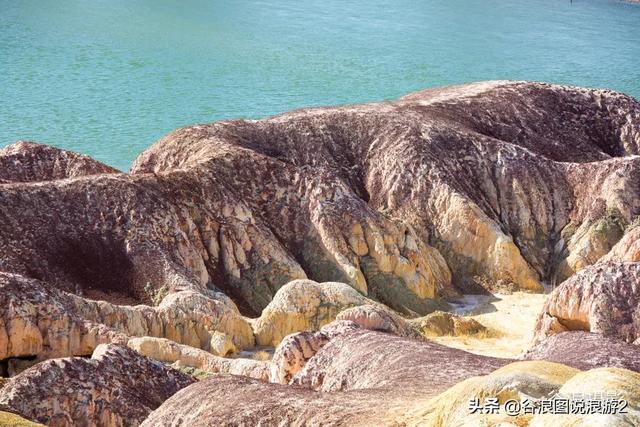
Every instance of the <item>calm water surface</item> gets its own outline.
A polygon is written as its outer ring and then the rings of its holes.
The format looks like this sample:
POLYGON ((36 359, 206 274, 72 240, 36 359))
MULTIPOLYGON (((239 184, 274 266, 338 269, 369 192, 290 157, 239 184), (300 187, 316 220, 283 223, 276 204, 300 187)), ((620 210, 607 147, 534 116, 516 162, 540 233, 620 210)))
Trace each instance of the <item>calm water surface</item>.
POLYGON ((30 139, 85 153, 126 171, 137 154, 167 132, 187 124, 231 118, 257 118, 299 107, 389 99, 427 87, 489 79, 528 79, 616 89, 640 98, 640 6, 611 0, 423 0, 321 0, 179 0, 0 0, 0 147, 20 139, 30 139))

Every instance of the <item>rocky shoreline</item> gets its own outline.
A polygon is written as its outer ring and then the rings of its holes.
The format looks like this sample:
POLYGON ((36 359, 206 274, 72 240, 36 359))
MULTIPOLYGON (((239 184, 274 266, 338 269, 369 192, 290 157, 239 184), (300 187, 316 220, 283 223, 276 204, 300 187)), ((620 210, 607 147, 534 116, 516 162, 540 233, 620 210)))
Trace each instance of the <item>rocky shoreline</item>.
POLYGON ((640 424, 640 233, 640 102, 621 93, 537 83, 498 81, 427 90, 390 102, 299 110, 262 120, 236 120, 182 128, 167 135, 139 156, 126 174, 84 156, 24 140, 0 150, 0 377, 9 377, 0 390, 0 426, 5 415, 53 426, 366 425, 424 425, 443 426, 510 423, 521 426, 621 423, 640 424), (543 293, 552 288, 537 312, 529 343, 519 358, 480 355, 442 344, 472 339, 476 342, 495 338, 496 324, 481 324, 486 317, 452 314, 448 302, 468 294, 543 293), (615 392, 628 402, 627 413, 601 415, 469 414, 467 403, 476 396, 521 400, 572 394, 587 387, 595 393, 615 392))

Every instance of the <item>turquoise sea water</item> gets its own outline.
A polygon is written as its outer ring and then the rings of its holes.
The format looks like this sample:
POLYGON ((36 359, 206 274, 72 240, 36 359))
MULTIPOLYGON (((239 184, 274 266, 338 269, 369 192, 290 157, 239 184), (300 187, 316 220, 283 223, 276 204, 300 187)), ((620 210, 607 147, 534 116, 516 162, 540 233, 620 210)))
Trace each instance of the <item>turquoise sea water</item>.
POLYGON ((134 157, 165 133, 184 125, 230 118, 256 118, 305 106, 371 101, 392 98, 427 87, 490 79, 528 79, 616 89, 640 98, 640 5, 608 0, 405 0, 375 0, 225 0, 0 0, 0 147, 20 139, 29 139, 85 153, 126 171, 134 157))

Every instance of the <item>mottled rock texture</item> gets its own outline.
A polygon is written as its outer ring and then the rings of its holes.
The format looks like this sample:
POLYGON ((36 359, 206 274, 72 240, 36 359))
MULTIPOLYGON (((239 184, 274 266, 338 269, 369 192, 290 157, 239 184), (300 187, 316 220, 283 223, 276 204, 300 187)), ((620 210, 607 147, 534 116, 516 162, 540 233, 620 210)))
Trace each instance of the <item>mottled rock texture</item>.
POLYGON ((457 426, 527 426, 533 415, 509 416, 502 407, 499 414, 469 413, 470 400, 476 398, 483 402, 490 398, 498 398, 501 404, 510 399, 518 401, 549 398, 558 393, 562 385, 581 371, 561 364, 546 362, 516 362, 496 370, 488 375, 470 378, 455 385, 433 399, 419 399, 407 405, 408 409, 402 418, 398 421, 398 425, 411 426, 416 425, 434 427, 457 426))
POLYGON ((364 330, 356 330, 350 333, 342 334, 331 340, 317 353, 293 379, 292 383, 308 387, 325 392, 376 388, 380 387, 391 389, 403 387, 405 397, 432 396, 437 394, 453 384, 474 375, 487 373, 509 362, 508 360, 475 355, 431 342, 418 341, 380 332, 364 330))
POLYGON ((102 345, 97 348, 91 359, 78 358, 54 359, 36 365, 11 380, 0 392, 0 410, 13 412, 31 420, 37 421, 52 427, 73 426, 119 426, 140 424, 151 411, 180 389, 192 384, 195 380, 188 376, 149 359, 125 347, 113 345, 102 345))
POLYGON ((452 313, 440 311, 437 311, 424 317, 413 319, 409 322, 415 330, 419 331, 423 335, 429 337, 448 335, 458 336, 467 335, 472 335, 489 331, 481 323, 474 319, 452 313))
POLYGON ((271 363, 271 370, 269 378, 271 382, 283 384, 289 384, 293 378, 319 350, 333 339, 341 335, 347 334, 361 327, 351 320, 336 320, 316 332, 301 332, 292 334, 285 337, 275 350, 271 363))
POLYGON ((147 337, 129 339, 127 346, 152 359, 181 366, 196 368, 202 371, 212 373, 225 373, 250 377, 268 381, 270 376, 271 366, 269 362, 238 358, 226 358, 218 356, 204 350, 185 345, 178 344, 167 339, 147 337))
POLYGON ((342 311, 335 319, 345 321, 352 321, 362 328, 372 330, 386 332, 403 337, 411 338, 421 340, 424 338, 412 321, 408 321, 399 315, 381 305, 363 305, 342 311))
POLYGON ((548 297, 536 325, 535 339, 539 340, 548 335, 567 330, 584 330, 633 342, 640 337, 640 262, 606 262, 590 266, 566 281, 551 293, 548 297))
POLYGON ((566 398, 581 394, 588 393, 604 396, 614 396, 627 402, 624 412, 612 414, 564 415, 551 414, 537 415, 531 420, 530 427, 564 427, 587 426, 609 426, 613 427, 634 426, 640 425, 640 373, 618 368, 599 368, 577 374, 567 381, 560 389, 558 394, 566 398))
POLYGON ((0 183, 39 182, 90 175, 110 173, 115 173, 119 171, 92 159, 90 157, 28 141, 20 141, 0 149, 0 183))
POLYGON ((371 303, 373 302, 351 287, 343 283, 333 282, 318 283, 308 280, 298 280, 283 286, 276 294, 274 298, 263 311, 261 316, 253 322, 253 327, 257 344, 276 347, 284 337, 294 332, 307 331, 317 331, 323 326, 333 321, 340 312, 351 307, 371 303))
POLYGON ((381 332, 344 328, 346 321, 339 321, 334 325, 343 329, 321 347, 291 381, 292 385, 270 384, 247 378, 218 376, 202 381, 179 392, 152 413, 142 426, 163 426, 256 425, 260 422, 264 425, 380 425, 381 421, 404 413, 408 404, 418 398, 432 397, 457 382, 472 376, 486 374, 510 362, 506 360, 478 356, 432 343, 408 339, 381 332), (324 391, 319 393, 309 388, 324 391))
MULTIPOLYGON (((34 166, 28 177, 9 171, 1 180, 31 182, 0 185, 0 222, 1 270, 41 280, 66 291, 121 301, 152 303, 163 291, 219 289, 231 296, 245 314, 259 315, 282 285, 296 279, 345 282, 367 296, 406 314, 426 314, 433 310, 432 298, 455 293, 451 281, 463 289, 474 289, 478 286, 541 290, 540 280, 560 280, 603 255, 624 234, 623 225, 633 222, 639 211, 638 188, 640 108, 636 100, 614 92, 523 82, 489 82, 415 93, 394 102, 301 110, 260 121, 238 120, 184 128, 167 135, 137 159, 130 174, 105 173, 85 177, 72 166, 49 169, 34 166)), ((24 164, 57 164, 55 158, 71 154, 40 154, 46 148, 23 143, 6 150, 5 159, 19 152, 24 164)), ((109 172, 87 160, 86 173, 109 172)))
MULTIPOLYGON (((19 360, 90 354, 100 343, 127 343, 160 359, 259 378, 215 377, 186 389, 153 414, 146 425, 268 423, 370 423, 407 410, 406 401, 422 402, 470 376, 484 375, 507 363, 425 342, 418 332, 440 334, 481 332, 481 327, 451 315, 431 312, 446 307, 439 298, 470 292, 514 290, 543 291, 542 282, 560 286, 551 294, 537 327, 537 339, 565 329, 582 329, 633 342, 639 339, 637 252, 640 199, 640 103, 620 93, 536 83, 497 81, 422 91, 391 102, 300 110, 261 120, 238 120, 186 127, 167 135, 136 159, 130 174, 120 173, 86 157, 24 141, 0 150, 0 365, 19 366, 19 360), (279 346, 272 363, 228 362, 209 353, 226 354, 257 344, 279 346), (291 385, 264 383, 268 379, 291 385)), ((41 370, 43 381, 68 367, 97 365, 102 359, 43 362, 15 377, 2 393, 41 370)), ((85 405, 99 423, 121 422, 119 409, 96 407, 102 400, 88 399, 85 405)), ((64 420, 93 416, 72 408, 71 391, 60 389, 64 420)), ((35 398, 20 410, 47 414, 53 403, 35 398)), ((146 412, 161 402, 159 398, 132 417, 137 424, 146 412)))
POLYGON ((619 339, 582 331, 570 331, 551 335, 531 348, 524 354, 523 359, 528 360, 543 360, 557 362, 583 370, 587 370, 602 367, 615 367, 640 372, 640 348, 635 345, 626 343, 619 339))
POLYGON ((0 427, 42 427, 44 424, 34 423, 23 418, 17 415, 11 413, 0 411, 0 427))
POLYGON ((252 346, 254 341, 250 325, 235 309, 219 299, 192 291, 182 291, 168 295, 158 307, 140 306, 118 306, 102 301, 92 301, 48 286, 42 282, 16 275, 0 273, 0 360, 18 357, 35 357, 40 360, 54 357, 91 355, 98 344, 112 342, 126 344, 129 336, 151 336, 167 338, 180 343, 207 350, 217 348, 221 332, 226 334, 234 345, 240 348, 252 346))

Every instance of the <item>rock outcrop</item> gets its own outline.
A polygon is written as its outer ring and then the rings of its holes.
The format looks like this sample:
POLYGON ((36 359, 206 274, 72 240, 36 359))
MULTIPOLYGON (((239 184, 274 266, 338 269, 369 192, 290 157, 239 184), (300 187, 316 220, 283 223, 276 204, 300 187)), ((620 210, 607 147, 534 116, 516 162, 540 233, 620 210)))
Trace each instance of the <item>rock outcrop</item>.
POLYGON ((407 315, 424 315, 434 310, 433 298, 455 294, 452 283, 463 289, 492 288, 542 290, 540 280, 559 280, 601 257, 623 235, 619 225, 632 224, 640 211, 637 187, 640 108, 636 100, 617 93, 524 82, 490 82, 421 92, 387 103, 301 110, 268 119, 253 121, 232 121, 188 127, 167 135, 137 159, 130 174, 119 174, 98 165, 74 166, 73 155, 25 143, 4 149, 3 159, 20 154, 22 164, 34 165, 25 177, 14 171, 0 177, 4 181, 29 181, 0 187, 0 222, 1 270, 39 280, 72 293, 131 304, 159 302, 166 292, 221 290, 233 299, 244 314, 259 315, 282 285, 296 279, 345 282, 364 295, 407 315), (606 225, 615 217, 615 228, 606 225))
POLYGON ((145 357, 126 347, 111 345, 102 345, 97 348, 91 359, 78 358, 54 359, 38 364, 14 378, 0 390, 0 410, 9 411, 53 427, 72 426, 115 426, 140 424, 151 411, 180 389, 192 384, 195 380, 188 376, 145 357))
MULTIPOLYGON (((409 409, 447 419, 435 396, 469 377, 489 374, 509 361, 465 353, 425 340, 422 335, 475 334, 486 331, 476 322, 444 312, 442 298, 472 292, 524 290, 542 292, 544 282, 559 286, 549 297, 536 329, 536 340, 561 331, 579 329, 638 343, 640 331, 638 248, 640 204, 640 103, 616 92, 535 83, 497 81, 422 91, 391 102, 300 110, 261 120, 239 120, 192 126, 172 132, 140 155, 127 175, 86 157, 24 141, 0 150, 0 370, 15 373, 33 362, 41 362, 13 378, 0 394, 5 408, 47 423, 120 423, 130 410, 109 386, 127 390, 135 385, 122 378, 124 358, 144 372, 156 365, 127 348, 113 347, 102 358, 41 361, 58 356, 87 356, 104 343, 126 344, 162 361, 218 374, 178 393, 148 418, 146 425, 194 425, 268 422, 297 424, 397 422, 409 409), (96 399, 91 388, 66 389, 58 382, 49 391, 60 395, 57 402, 39 386, 52 381, 81 382, 80 369, 94 373, 106 398, 96 399), (220 358, 256 345, 279 346, 272 361, 220 358)), ((177 374, 167 370, 171 384, 153 382, 163 390, 129 415, 134 425, 176 389, 177 374)), ((528 357, 560 358, 557 349, 574 339, 563 335, 536 347, 528 357)), ((557 390, 561 384, 539 376, 530 383, 509 373, 520 390, 557 390)), ((586 364, 635 367, 632 356, 620 359, 596 351, 586 364)), ((469 382, 472 390, 494 390, 494 376, 469 382)), ((464 397, 467 390, 462 384, 453 394, 464 397)), ((627 372, 612 371, 624 381, 627 372)))
POLYGON ((605 367, 615 367, 640 372, 640 348, 635 345, 626 343, 619 339, 582 331, 571 331, 557 333, 546 338, 528 350, 522 357, 526 360, 545 360, 560 363, 583 370, 605 367))
POLYGON ((640 425, 640 380, 640 373, 618 368, 599 368, 580 373, 572 377, 560 388, 558 395, 565 398, 574 398, 585 394, 603 400, 612 396, 616 402, 625 401, 623 405, 616 405, 613 413, 607 414, 602 410, 595 414, 538 414, 531 420, 530 427, 562 427, 585 426, 633 426, 640 425))
POLYGON ((91 175, 114 173, 118 173, 118 171, 87 156, 28 141, 20 141, 0 149, 0 184, 27 182, 36 182, 47 181, 91 175))
POLYGON ((467 335, 473 335, 488 332, 487 328, 475 319, 469 318, 449 312, 437 311, 426 316, 411 320, 410 323, 415 330, 419 331, 423 336, 430 337, 448 335, 456 336, 467 335))
POLYGON ((0 427, 43 427, 44 424, 34 423, 14 414, 0 411, 0 427))
POLYGON ((147 337, 131 338, 126 345, 143 355, 155 360, 180 366, 188 367, 211 373, 221 373, 245 376, 266 381, 270 379, 271 364, 267 362, 241 358, 226 358, 215 355, 207 351, 185 345, 178 344, 167 339, 147 337))
POLYGON ((41 360, 54 357, 90 355, 99 344, 111 342, 125 344, 130 336, 151 336, 167 338, 180 343, 207 350, 218 348, 221 333, 225 334, 237 349, 253 346, 254 340, 250 325, 235 309, 222 300, 192 291, 182 291, 168 295, 158 307, 140 306, 118 306, 102 301, 92 301, 47 286, 43 282, 0 272, 0 359, 32 357, 41 360))
POLYGON ((633 342, 640 337, 640 263, 632 262, 606 262, 591 266, 569 279, 551 293, 547 299, 536 325, 535 339, 539 340, 548 335, 567 330, 584 330, 633 342))
POLYGON ((359 389, 403 387, 406 398, 410 395, 425 397, 435 395, 454 384, 473 375, 485 374, 508 363, 508 360, 475 355, 434 343, 414 340, 379 332, 359 329, 347 334, 342 334, 331 340, 324 346, 316 354, 293 379, 291 383, 326 392, 355 390, 359 389))
POLYGON ((412 321, 408 321, 396 313, 380 305, 363 305, 342 311, 335 319, 345 321, 351 321, 364 329, 386 332, 403 337, 411 338, 423 341, 424 337, 414 325, 412 321))
POLYGON ((471 400, 478 399, 483 405, 488 398, 497 398, 500 405, 509 400, 521 402, 526 399, 530 401, 550 398, 557 393, 565 383, 581 371, 561 364, 546 362, 516 362, 496 370, 484 376, 470 378, 455 385, 433 399, 409 403, 407 412, 397 423, 409 426, 419 425, 433 427, 455 426, 508 425, 527 426, 534 414, 520 414, 516 416, 507 414, 504 408, 496 414, 487 414, 482 411, 471 412, 469 409, 471 400))
POLYGON ((284 337, 292 333, 304 331, 317 331, 323 326, 333 321, 340 312, 351 307, 372 303, 372 301, 365 297, 353 288, 343 283, 333 282, 318 283, 308 280, 298 280, 283 286, 277 293, 258 319, 254 321, 253 326, 257 344, 259 345, 276 347, 284 337))
MULTIPOLYGON (((264 424, 269 425, 378 425, 391 414, 399 416, 407 407, 407 403, 416 399, 436 395, 458 381, 476 375, 486 374, 510 361, 478 356, 432 343, 398 337, 391 334, 354 328, 351 321, 338 321, 324 329, 328 334, 335 333, 291 380, 291 385, 270 384, 247 378, 222 376, 216 376, 182 390, 151 414, 142 426, 157 426, 180 425, 198 426, 219 425, 223 426, 264 424), (325 391, 318 393, 308 388, 325 391)), ((298 342, 313 335, 303 333, 294 335, 299 337, 298 342)))

